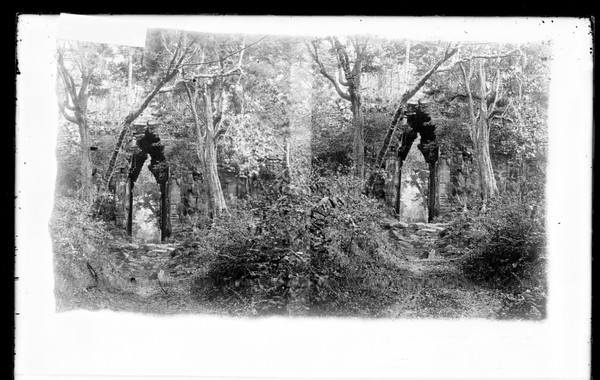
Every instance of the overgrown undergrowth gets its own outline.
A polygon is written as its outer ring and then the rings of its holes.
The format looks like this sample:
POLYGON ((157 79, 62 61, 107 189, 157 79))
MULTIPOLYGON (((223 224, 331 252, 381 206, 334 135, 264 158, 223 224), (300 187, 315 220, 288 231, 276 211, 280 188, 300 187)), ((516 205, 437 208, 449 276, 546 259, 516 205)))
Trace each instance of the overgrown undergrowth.
MULTIPOLYGON (((93 213, 95 208, 68 197, 57 198, 51 226, 55 253, 56 297, 66 309, 81 307, 90 309, 105 308, 135 311, 137 307, 150 312, 151 307, 140 307, 143 302, 156 303, 157 312, 201 310, 236 315, 355 316, 377 317, 386 315, 386 310, 405 299, 402 316, 419 315, 446 317, 468 315, 481 300, 469 300, 469 292, 457 293, 443 287, 413 294, 401 286, 402 279, 413 280, 414 273, 398 263, 406 259, 404 249, 380 225, 387 212, 380 202, 362 195, 360 184, 347 174, 312 177, 310 189, 278 181, 263 195, 232 203, 228 212, 213 220, 198 220, 174 241, 177 246, 166 268, 191 279, 190 294, 155 295, 145 301, 124 289, 113 289, 101 286, 100 278, 117 265, 106 252, 112 247, 130 243, 123 231, 93 213)), ((516 199, 502 198, 491 204, 486 215, 464 214, 457 216, 439 236, 437 244, 450 244, 463 253, 453 267, 475 284, 492 290, 497 304, 500 296, 503 306, 496 307, 495 318, 544 319, 547 290, 545 268, 545 236, 543 212, 532 212, 532 207, 516 199)), ((486 311, 492 304, 485 300, 486 311)))
POLYGON ((546 241, 544 208, 541 204, 510 197, 502 197, 494 200, 486 214, 476 218, 473 223, 478 225, 480 233, 477 244, 464 261, 462 267, 464 274, 474 282, 494 288, 503 289, 506 293, 503 300, 504 306, 499 312, 499 318, 544 318, 546 314, 547 285, 546 276, 546 241))
POLYGON ((206 275, 199 275, 191 289, 195 297, 211 302, 230 303, 233 309, 243 314, 344 315, 373 315, 393 302, 395 289, 391 286, 383 287, 372 280, 380 276, 391 278, 401 275, 392 263, 398 252, 390 243, 387 236, 379 227, 379 222, 385 212, 378 201, 368 198, 361 194, 361 187, 346 176, 335 176, 327 178, 319 177, 310 190, 285 183, 281 188, 273 187, 268 194, 231 208, 229 213, 214 221, 210 228, 199 232, 198 236, 207 236, 206 240, 212 242, 215 252, 206 275))

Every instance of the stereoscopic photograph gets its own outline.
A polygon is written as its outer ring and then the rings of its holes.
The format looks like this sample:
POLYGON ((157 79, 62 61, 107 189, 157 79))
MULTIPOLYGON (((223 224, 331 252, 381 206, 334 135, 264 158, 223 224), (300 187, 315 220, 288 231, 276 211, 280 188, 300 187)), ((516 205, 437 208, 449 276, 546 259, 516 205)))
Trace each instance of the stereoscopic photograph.
POLYGON ((76 15, 18 15, 16 47, 16 168, 15 375, 18 380, 148 378, 586 378, 590 363, 592 159, 593 155, 593 19, 530 17, 345 17, 76 15))
POLYGON ((318 317, 542 320, 546 318, 547 280, 546 187, 550 66, 553 60, 551 40, 514 42, 441 39, 386 37, 364 34, 317 35, 231 34, 148 28, 144 48, 59 38, 56 53, 56 90, 59 113, 56 149, 57 171, 53 211, 49 227, 53 243, 56 311, 85 309, 157 314, 200 314, 257 317, 272 315, 318 317))

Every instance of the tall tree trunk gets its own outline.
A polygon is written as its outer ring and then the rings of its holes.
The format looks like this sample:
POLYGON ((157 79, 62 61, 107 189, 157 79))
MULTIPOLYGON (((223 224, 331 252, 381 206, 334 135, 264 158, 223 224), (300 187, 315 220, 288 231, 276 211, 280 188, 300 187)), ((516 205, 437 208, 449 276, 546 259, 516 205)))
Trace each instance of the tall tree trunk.
POLYGON ((210 210, 213 218, 221 214, 227 207, 223 193, 221 183, 218 174, 216 140, 212 130, 208 128, 206 135, 203 161, 204 165, 206 186, 208 194, 210 210))
POLYGON ((133 90, 132 86, 133 76, 133 69, 132 54, 129 54, 128 59, 128 72, 127 93, 127 107, 129 108, 132 106, 133 102, 133 90))
MULTIPOLYGON (((209 87, 206 83, 204 86, 204 107, 206 126, 202 134, 197 113, 194 108, 193 113, 195 119, 198 136, 198 153, 204 166, 206 187, 208 195, 211 218, 218 217, 227 207, 223 193, 221 183, 218 175, 217 156, 217 137, 215 133, 217 126, 214 125, 213 106, 213 99, 210 93, 209 87)), ((195 108, 195 102, 189 103, 195 108)), ((196 90, 194 86, 194 95, 196 90)))
MULTIPOLYGON (((461 71, 463 76, 465 89, 467 93, 468 107, 471 122, 470 129, 470 135, 474 146, 476 162, 479 180, 480 195, 483 201, 482 211, 485 211, 488 201, 498 193, 498 191, 491 160, 489 146, 490 118, 487 102, 490 93, 487 89, 485 70, 482 62, 479 60, 478 69, 478 83, 480 96, 477 117, 475 114, 475 107, 470 83, 470 79, 474 70, 473 62, 470 64, 468 73, 463 64, 460 64, 461 71)), ((497 100, 497 93, 492 104, 492 108, 497 100)))
POLYGON ((379 152, 377 157, 375 170, 382 169, 385 162, 385 158, 387 154, 392 138, 397 128, 398 122, 401 118, 404 118, 403 114, 406 108, 406 102, 402 100, 397 108, 388 128, 386 135, 383 142, 382 147, 379 152))
POLYGON ((365 167, 364 140, 364 120, 360 100, 360 96, 354 96, 352 104, 353 122, 353 160, 355 168, 355 175, 359 177, 362 181, 364 179, 365 167))
POLYGON ((476 131, 473 143, 474 143, 477 167, 479 178, 481 196, 484 203, 484 205, 499 192, 498 190, 491 159, 489 145, 489 127, 487 119, 480 118, 476 125, 476 131))
POLYGON ((436 213, 436 205, 437 189, 436 174, 436 170, 437 162, 435 161, 429 163, 429 172, 428 195, 428 222, 432 223, 436 213))
POLYGON ((94 185, 92 179, 93 166, 91 156, 91 149, 90 122, 87 115, 88 91, 88 87, 91 80, 91 68, 88 68, 89 71, 81 71, 81 84, 78 90, 73 77, 66 67, 64 63, 62 52, 59 49, 59 54, 57 62, 59 67, 59 71, 65 86, 65 99, 64 103, 59 102, 59 108, 66 120, 77 125, 79 129, 81 151, 80 156, 81 160, 80 165, 80 170, 81 186, 80 199, 91 204, 94 198, 94 185), (68 109, 72 111, 73 115, 69 114, 68 109), (68 106, 70 102, 73 106, 68 106))
POLYGON ((401 197, 402 177, 402 173, 403 161, 400 157, 398 160, 398 170, 397 181, 396 192, 395 205, 394 209, 399 219, 401 212, 401 197))
POLYGON ((215 120, 213 116, 213 100, 208 85, 204 84, 203 101, 205 123, 203 127, 197 109, 198 89, 196 83, 184 83, 186 91, 188 95, 190 109, 193 117, 197 138, 197 154, 204 170, 204 182, 206 191, 208 195, 209 216, 213 218, 221 214, 227 207, 223 193, 221 183, 218 175, 217 154, 217 144, 218 140, 215 131, 219 125, 215 126, 215 120))
POLYGON ((82 121, 79 125, 81 152, 81 160, 80 164, 81 176, 81 190, 80 199, 91 204, 94 198, 94 185, 92 179, 92 174, 93 168, 91 154, 91 142, 90 129, 88 124, 86 121, 82 121))
POLYGON ((337 93, 344 99, 351 102, 351 107, 353 115, 353 144, 352 153, 354 168, 354 174, 362 180, 364 179, 365 164, 364 141, 364 123, 361 106, 361 88, 362 62, 366 54, 366 44, 354 40, 354 47, 356 54, 353 65, 348 56, 345 45, 341 44, 337 38, 333 37, 332 44, 335 49, 335 53, 338 66, 337 70, 338 72, 337 78, 329 73, 319 58, 317 45, 314 41, 312 44, 313 50, 308 49, 314 60, 318 64, 321 74, 327 78, 333 85, 337 93))

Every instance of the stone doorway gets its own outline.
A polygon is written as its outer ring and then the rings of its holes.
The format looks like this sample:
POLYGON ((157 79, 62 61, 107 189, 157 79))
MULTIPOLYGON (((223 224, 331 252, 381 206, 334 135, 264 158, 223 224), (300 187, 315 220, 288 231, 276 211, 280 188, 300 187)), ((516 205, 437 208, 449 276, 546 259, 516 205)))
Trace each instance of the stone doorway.
POLYGON ((417 149, 411 149, 408 154, 402 168, 402 176, 400 202, 399 208, 400 220, 410 223, 421 222, 428 222, 429 177, 429 168, 422 155, 417 149))
POLYGON ((160 243, 161 239, 161 232, 160 217, 162 212, 161 207, 161 193, 159 184, 156 182, 147 166, 144 165, 136 182, 132 184, 131 194, 132 194, 130 226, 132 242, 144 244, 147 243, 160 243))
POLYGON ((149 126, 135 130, 130 148, 129 165, 129 170, 122 168, 117 178, 117 185, 115 189, 118 213, 117 218, 117 224, 124 226, 129 236, 138 242, 156 242, 163 241, 171 234, 169 190, 169 170, 164 153, 164 148, 158 136, 152 128, 149 126))

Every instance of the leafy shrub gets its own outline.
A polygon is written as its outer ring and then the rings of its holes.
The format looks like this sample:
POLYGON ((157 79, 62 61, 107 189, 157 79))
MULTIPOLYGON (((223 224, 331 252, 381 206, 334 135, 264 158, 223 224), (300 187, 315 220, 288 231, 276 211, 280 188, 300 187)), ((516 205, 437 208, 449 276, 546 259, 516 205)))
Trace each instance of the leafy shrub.
POLYGON ((245 205, 250 212, 232 207, 229 214, 215 221, 205 239, 212 241, 216 252, 206 276, 198 276, 191 291, 199 298, 237 305, 243 313, 257 314, 290 313, 294 314, 373 313, 385 305, 391 288, 370 286, 365 280, 376 274, 385 276, 392 272, 391 251, 387 237, 379 228, 378 222, 383 211, 379 203, 362 195, 360 183, 347 176, 335 176, 330 178, 316 177, 311 181, 311 191, 288 184, 275 188, 265 195, 251 200, 245 205))
POLYGON ((482 240, 481 246, 466 259, 463 266, 464 273, 472 280, 489 284, 493 286, 531 288, 545 285, 545 234, 543 208, 539 205, 525 204, 517 198, 502 198, 491 204, 489 213, 481 217, 481 224, 485 230, 486 235, 482 240))
POLYGON ((98 270, 107 264, 103 250, 107 241, 112 241, 116 237, 109 233, 105 222, 93 217, 90 205, 74 198, 66 197, 57 197, 50 224, 50 230, 53 244, 55 263, 56 282, 55 291, 58 298, 64 298, 82 289, 97 286, 98 270))
POLYGON ((440 238, 437 244, 440 247, 451 245, 464 251, 467 252, 476 248, 484 244, 486 240, 489 236, 485 228, 482 223, 482 218, 477 217, 472 213, 454 213, 454 219, 450 222, 448 227, 440 233, 440 238))
POLYGON ((116 208, 115 197, 114 193, 107 192, 105 193, 99 194, 95 197, 93 206, 92 207, 93 217, 101 219, 105 221, 114 221, 116 218, 116 208))
POLYGON ((56 193, 63 195, 75 194, 81 186, 81 156, 80 152, 76 150, 70 144, 63 144, 57 151, 57 162, 56 185, 56 193))
POLYGON ((547 294, 545 286, 535 286, 531 289, 520 289, 512 293, 503 295, 503 306, 497 313, 499 319, 542 319, 546 317, 546 300, 547 294))

